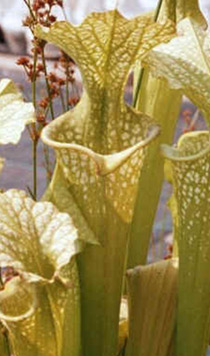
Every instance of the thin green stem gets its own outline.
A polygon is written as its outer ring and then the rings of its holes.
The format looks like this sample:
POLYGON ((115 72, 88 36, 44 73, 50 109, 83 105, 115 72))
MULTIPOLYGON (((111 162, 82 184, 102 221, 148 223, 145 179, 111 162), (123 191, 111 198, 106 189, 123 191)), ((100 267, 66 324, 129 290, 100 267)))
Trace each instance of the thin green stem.
MULTIPOLYGON (((32 151, 33 169, 33 194, 36 201, 37 193, 37 147, 36 128, 36 123, 32 124, 32 131, 33 131, 32 135, 33 143, 32 151)), ((35 47, 34 58, 33 68, 32 85, 32 100, 34 107, 35 109, 36 107, 36 68, 38 55, 35 47)))
POLYGON ((33 195, 35 199, 36 201, 37 199, 37 143, 38 143, 36 138, 34 138, 33 143, 33 195))
POLYGON ((68 18, 64 7, 62 7, 62 11, 64 16, 65 21, 68 21, 68 18))
POLYGON ((36 200, 32 191, 29 186, 26 186, 27 189, 29 194, 33 200, 36 200))
MULTIPOLYGON (((140 71, 137 81, 137 83, 134 95, 133 103, 133 107, 136 107, 137 105, 139 94, 141 87, 142 82, 144 74, 144 68, 141 68, 140 71)), ((155 12, 154 21, 155 22, 157 22, 160 12, 163 1, 164 0, 159 0, 157 8, 155 12)))
POLYGON ((60 93, 61 103, 63 112, 64 114, 66 110, 65 105, 64 96, 63 95, 62 88, 60 88, 60 93))
POLYGON ((44 52, 44 48, 43 46, 41 53, 42 62, 44 69, 45 79, 46 87, 49 99, 49 105, 51 117, 51 118, 53 121, 55 117, 54 112, 52 100, 52 97, 49 83, 48 78, 47 68, 46 63, 44 52))
POLYGON ((34 58, 33 63, 33 67, 32 84, 32 101, 35 109, 36 107, 36 70, 37 60, 38 56, 36 48, 35 47, 34 58))
POLYGON ((135 93, 134 92, 133 107, 135 107, 136 108, 138 100, 140 90, 143 78, 144 72, 144 68, 141 68, 140 71, 137 82, 135 93))
POLYGON ((162 6, 163 0, 159 0, 156 10, 154 18, 154 21, 157 22, 160 12, 162 6))
MULTIPOLYGON (((43 150, 45 162, 46 176, 46 186, 48 186, 50 182, 52 173, 51 171, 50 162, 49 147, 45 145, 43 145, 43 150)), ((50 107, 49 104, 45 111, 45 117, 47 117, 49 110, 50 107)), ((42 130, 44 126, 42 124, 41 129, 42 130)))
POLYGON ((44 144, 43 147, 43 151, 45 159, 46 176, 46 180, 47 186, 49 185, 51 178, 50 162, 49 147, 44 144))
POLYGON ((28 7, 31 17, 32 15, 33 20, 36 20, 36 18, 31 8, 30 4, 27 0, 23 0, 27 7, 28 7))

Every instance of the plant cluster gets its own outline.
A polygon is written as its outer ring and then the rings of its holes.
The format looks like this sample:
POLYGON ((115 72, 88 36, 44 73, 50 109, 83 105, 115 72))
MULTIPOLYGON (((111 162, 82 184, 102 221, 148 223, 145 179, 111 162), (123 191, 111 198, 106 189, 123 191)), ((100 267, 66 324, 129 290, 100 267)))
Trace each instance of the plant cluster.
MULTIPOLYGON (((26 124, 33 142, 34 187, 29 198, 26 192, 13 189, 0 194, 0 355, 6 356, 205 356, 209 342, 210 330, 210 232, 209 228, 210 176, 210 156, 209 131, 196 131, 199 113, 202 112, 208 126, 210 109, 210 36, 197 0, 160 0, 156 12, 147 14, 128 20, 116 10, 91 14, 77 27, 66 21, 57 21, 52 12, 53 5, 63 6, 62 1, 24 0, 30 12, 24 23, 31 29, 33 36, 33 58, 20 58, 17 64, 22 65, 32 86, 32 103, 25 103, 21 94, 14 83, 8 79, 0 80, 0 144, 17 143, 26 124), (166 259, 149 265, 146 264, 150 238, 164 177, 174 186, 169 203, 173 219, 173 244, 166 259), (36 201, 36 151, 40 136, 45 145, 45 160, 49 163, 49 149, 54 149, 56 156, 56 163, 52 177, 48 174, 49 185, 40 202, 36 201), (198 108, 192 119, 190 111, 184 113, 185 129, 175 148, 172 144, 183 95, 187 96, 198 108), (57 46, 62 52, 53 72, 48 70, 44 50, 48 42, 57 46), (81 99, 70 95, 69 85, 74 85, 74 62, 79 66, 83 82, 83 93, 81 99), (128 76, 134 67, 134 95, 133 106, 128 105, 123 98, 128 76), (37 80, 44 76, 47 94, 37 101, 37 80), (55 119, 54 99, 60 99, 62 114, 55 119), (60 67, 62 75, 57 73, 60 67)), ((4 164, 1 158, 0 170, 4 164)))

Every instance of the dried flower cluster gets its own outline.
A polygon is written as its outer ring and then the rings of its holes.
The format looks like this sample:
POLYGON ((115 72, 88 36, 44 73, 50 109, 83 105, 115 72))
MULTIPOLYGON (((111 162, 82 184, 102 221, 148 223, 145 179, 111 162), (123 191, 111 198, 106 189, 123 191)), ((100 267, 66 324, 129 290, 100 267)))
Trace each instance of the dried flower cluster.
POLYGON ((34 70, 33 61, 28 57, 27 57, 23 56, 25 57, 21 57, 17 60, 16 64, 19 65, 23 66, 24 69, 27 77, 29 81, 32 81, 36 79, 40 76, 44 69, 44 68, 43 64, 39 62, 36 66, 35 71, 34 70))
POLYGON ((34 0, 32 7, 29 2, 26 0, 24 0, 29 9, 30 13, 23 22, 23 25, 29 27, 33 30, 34 26, 38 23, 44 26, 45 26, 49 27, 51 24, 55 22, 57 18, 52 14, 52 10, 54 6, 58 6, 62 8, 63 10, 63 1, 61 0, 34 0))
MULTIPOLYGON (((37 38, 34 34, 34 29, 37 24, 47 27, 51 26, 57 19, 52 12, 54 6, 59 6, 64 12, 62 0, 34 0, 32 3, 27 0, 23 0, 27 6, 29 11, 29 14, 23 22, 23 25, 29 28, 33 36, 31 53, 33 58, 25 57, 21 57, 17 60, 17 64, 23 67, 28 80, 28 81, 32 83, 32 93, 33 103, 36 110, 37 124, 32 124, 29 128, 30 136, 36 148, 39 141, 40 135, 43 127, 47 125, 49 118, 53 119, 55 118, 54 109, 54 99, 60 100, 62 111, 64 112, 76 105, 79 100, 79 98, 75 83, 74 61, 65 54, 61 53, 60 58, 54 61, 54 70, 52 67, 49 72, 45 56, 45 50, 46 42, 37 38), (37 92, 37 80, 39 79, 44 80, 46 90, 41 92, 37 92)), ((45 163, 48 179, 50 175, 49 170, 49 158, 46 150, 44 148, 45 163)))
POLYGON ((189 109, 185 109, 182 113, 182 117, 184 125, 184 127, 182 133, 186 133, 197 130, 203 129, 202 125, 200 120, 201 114, 200 110, 198 108, 194 113, 193 111, 189 109))

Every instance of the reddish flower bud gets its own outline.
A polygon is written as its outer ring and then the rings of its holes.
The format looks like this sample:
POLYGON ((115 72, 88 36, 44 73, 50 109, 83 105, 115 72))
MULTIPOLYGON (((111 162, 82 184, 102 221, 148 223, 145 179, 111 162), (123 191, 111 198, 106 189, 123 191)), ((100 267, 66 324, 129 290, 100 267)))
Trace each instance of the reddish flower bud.
POLYGON ((50 98, 46 97, 44 98, 39 102, 39 106, 44 109, 46 109, 48 107, 49 103, 49 99, 50 98))
POLYGON ((73 107, 79 102, 79 97, 74 96, 74 97, 69 98, 69 104, 72 108, 73 107))
POLYGON ((39 63, 38 62, 37 69, 38 72, 43 72, 44 71, 44 67, 43 64, 39 63))
POLYGON ((20 57, 16 62, 17 66, 18 65, 28 66, 30 61, 29 62, 29 58, 27 57, 20 57))
POLYGON ((57 5, 61 7, 63 7, 63 0, 57 0, 57 5))
POLYGON ((51 23, 55 22, 57 18, 53 15, 51 15, 50 14, 49 19, 51 23))
POLYGON ((43 113, 39 113, 37 116, 37 122, 42 123, 46 122, 45 121, 45 115, 43 113))
POLYGON ((51 72, 50 72, 48 76, 49 81, 51 81, 51 83, 56 83, 58 79, 55 73, 51 72))

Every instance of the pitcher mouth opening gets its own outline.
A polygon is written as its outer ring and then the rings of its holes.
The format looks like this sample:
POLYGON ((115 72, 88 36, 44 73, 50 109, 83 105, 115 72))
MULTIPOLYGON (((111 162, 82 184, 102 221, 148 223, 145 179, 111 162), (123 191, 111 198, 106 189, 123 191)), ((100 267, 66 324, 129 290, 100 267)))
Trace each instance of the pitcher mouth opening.
POLYGON ((210 153, 210 139, 209 132, 207 131, 195 131, 183 135, 180 139, 177 147, 173 147, 166 145, 161 145, 161 150, 164 157, 172 161, 183 162, 195 161, 198 160, 203 157, 209 153, 210 153), (202 142, 200 142, 201 144, 199 148, 198 146, 196 150, 195 151, 195 146, 193 146, 193 152, 188 149, 187 151, 183 146, 184 142, 184 140, 194 139, 198 138, 199 134, 200 136, 202 135, 206 140, 202 142))
POLYGON ((51 123, 43 129, 41 136, 42 139, 45 144, 54 149, 60 150, 65 149, 77 152, 86 155, 94 161, 96 165, 96 169, 99 174, 104 175, 114 171, 116 169, 124 162, 134 153, 139 150, 143 149, 145 147, 157 137, 160 133, 160 127, 155 124, 151 124, 148 128, 144 139, 129 147, 123 150, 110 154, 105 154, 103 155, 94 151, 86 146, 75 143, 63 142, 57 141, 51 138, 52 134, 52 126, 57 126, 59 120, 63 118, 59 118, 55 121, 51 123), (109 167, 108 171, 104 169, 105 165, 109 167))

